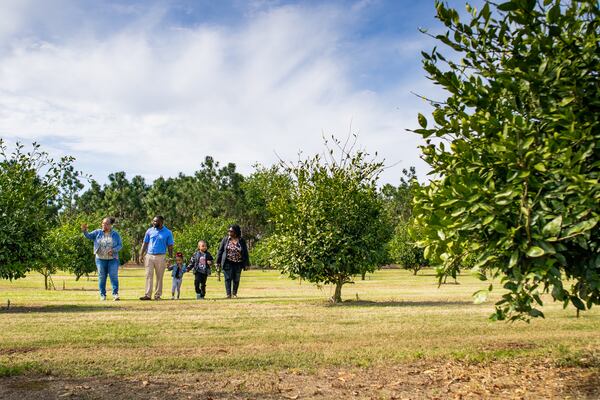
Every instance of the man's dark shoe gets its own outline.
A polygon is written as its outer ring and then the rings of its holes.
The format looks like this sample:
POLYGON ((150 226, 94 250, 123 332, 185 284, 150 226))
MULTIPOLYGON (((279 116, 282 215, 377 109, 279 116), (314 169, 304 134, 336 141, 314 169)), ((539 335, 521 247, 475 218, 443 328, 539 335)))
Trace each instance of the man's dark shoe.
POLYGON ((151 298, 147 296, 143 296, 138 299, 145 301, 148 300, 151 300, 151 298))

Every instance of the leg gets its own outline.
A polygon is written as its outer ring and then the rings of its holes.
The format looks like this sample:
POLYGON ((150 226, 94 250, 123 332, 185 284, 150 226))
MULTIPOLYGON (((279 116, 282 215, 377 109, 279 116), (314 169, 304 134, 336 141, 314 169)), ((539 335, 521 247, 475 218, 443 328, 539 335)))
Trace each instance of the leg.
POLYGON ((199 274, 201 278, 200 280, 201 288, 201 297, 204 298, 206 294, 206 283, 208 275, 204 274, 199 274))
POLYGON ((233 274, 233 288, 232 295, 237 296, 240 280, 241 275, 242 267, 237 266, 232 270, 233 274))
POLYGON ((181 298, 180 297, 181 288, 182 284, 182 278, 181 278, 177 280, 177 287, 176 285, 177 293, 177 299, 181 298))
POLYGON ((108 274, 110 279, 112 290, 113 297, 114 296, 118 296, 119 290, 118 273, 119 261, 116 259, 111 259, 113 260, 108 260, 108 274))
POLYGON ((106 296, 106 283, 108 271, 108 260, 104 260, 97 258, 95 260, 97 268, 98 274, 98 285, 101 298, 106 296))
POLYGON ((147 254, 144 259, 145 271, 145 280, 146 278, 145 287, 145 296, 151 299, 152 293, 153 282, 154 268, 154 260, 152 255, 147 254))
POLYGON ((176 296, 175 295, 175 292, 177 288, 177 280, 174 276, 172 279, 172 290, 171 288, 172 293, 172 297, 176 296))
POLYGON ((155 268, 157 281, 156 284, 155 293, 154 297, 159 299, 162 295, 163 285, 163 280, 164 272, 166 268, 166 258, 164 254, 162 255, 156 255, 156 261, 155 268))
POLYGON ((201 295, 202 294, 201 289, 201 277, 202 275, 198 273, 197 272, 194 276, 194 285, 195 291, 197 295, 201 295))
POLYGON ((227 268, 223 268, 223 272, 225 285, 226 293, 227 297, 231 297, 232 292, 231 288, 232 280, 232 272, 231 267, 225 267, 227 268))

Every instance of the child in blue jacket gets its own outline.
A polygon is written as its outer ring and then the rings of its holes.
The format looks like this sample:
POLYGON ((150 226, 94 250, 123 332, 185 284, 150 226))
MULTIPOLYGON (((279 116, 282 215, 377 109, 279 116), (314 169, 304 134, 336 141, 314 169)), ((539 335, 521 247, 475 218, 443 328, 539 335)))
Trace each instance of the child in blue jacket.
POLYGON ((178 300, 180 297, 180 293, 182 282, 183 274, 188 270, 187 266, 183 262, 183 254, 180 252, 176 252, 176 263, 173 265, 167 267, 168 271, 172 271, 172 295, 171 299, 174 300, 176 291, 178 300))

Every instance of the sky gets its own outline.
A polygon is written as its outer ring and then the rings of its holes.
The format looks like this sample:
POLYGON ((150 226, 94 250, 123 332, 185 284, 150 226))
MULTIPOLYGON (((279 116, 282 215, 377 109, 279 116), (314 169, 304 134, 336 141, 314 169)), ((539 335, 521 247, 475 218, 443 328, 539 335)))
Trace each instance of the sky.
MULTIPOLYGON (((442 31, 442 24, 436 20, 433 0, 333 0, 327 1, 229 0, 132 0, 1 0, 0 5, 0 136, 10 148, 17 140, 29 146, 34 140, 54 157, 73 155, 76 168, 104 184, 110 172, 125 171, 129 178, 141 174, 149 183, 160 176, 167 177, 194 173, 208 154, 223 165, 233 161, 244 176, 253 172, 255 164, 271 165, 281 160, 292 161, 324 152, 323 136, 344 139, 351 133, 358 134, 358 147, 386 162, 380 183, 399 184, 403 169, 415 166, 420 179, 425 181, 428 167, 419 157, 420 137, 406 130, 417 127, 417 113, 431 113, 430 106, 411 92, 441 100, 446 95, 426 78, 421 63, 420 51, 429 51, 438 43, 418 31, 422 27, 433 33, 442 31)), ((447 3, 462 12, 464 1, 454 0, 447 3)))

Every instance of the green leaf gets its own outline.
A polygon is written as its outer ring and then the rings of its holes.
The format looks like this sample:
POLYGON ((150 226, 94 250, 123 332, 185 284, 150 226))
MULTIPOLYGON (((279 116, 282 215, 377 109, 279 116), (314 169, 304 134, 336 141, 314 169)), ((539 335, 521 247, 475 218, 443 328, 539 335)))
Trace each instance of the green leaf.
POLYGON ((529 309, 528 315, 535 318, 540 317, 545 318, 544 313, 539 310, 535 309, 531 309, 530 311, 529 309))
POLYGON ((574 97, 567 97, 563 99, 562 99, 560 103, 558 104, 561 106, 565 106, 569 104, 575 100, 574 97))
POLYGON ((543 256, 545 253, 543 249, 537 246, 532 246, 527 250, 526 255, 531 258, 535 258, 543 256))
POLYGON ((547 170, 544 164, 540 162, 534 165, 534 169, 535 169, 541 172, 546 172, 547 170))
POLYGON ((552 24, 556 22, 560 16, 560 4, 558 3, 551 7, 547 14, 548 21, 551 25, 552 24))
POLYGON ((571 296, 570 299, 572 304, 579 310, 584 310, 586 309, 585 305, 582 301, 582 300, 575 296, 571 296))
POLYGON ((418 116, 418 121, 421 127, 425 129, 426 127, 427 129, 427 120, 425 116, 423 114, 419 113, 418 116))
POLYGON ((518 9, 518 6, 516 2, 514 1, 509 1, 498 5, 498 7, 497 8, 502 11, 513 11, 518 9))
POLYGON ((545 225, 542 230, 543 235, 547 237, 557 237, 559 236, 562 224, 562 215, 559 215, 559 216, 555 218, 545 225))
POLYGON ((511 255, 509 262, 508 268, 511 269, 515 266, 516 266, 519 258, 519 254, 520 254, 519 250, 515 250, 511 255))
POLYGON ((591 219, 587 220, 579 223, 572 227, 566 232, 566 236, 569 236, 581 233, 587 231, 591 229, 596 225, 598 221, 595 217, 591 219))

